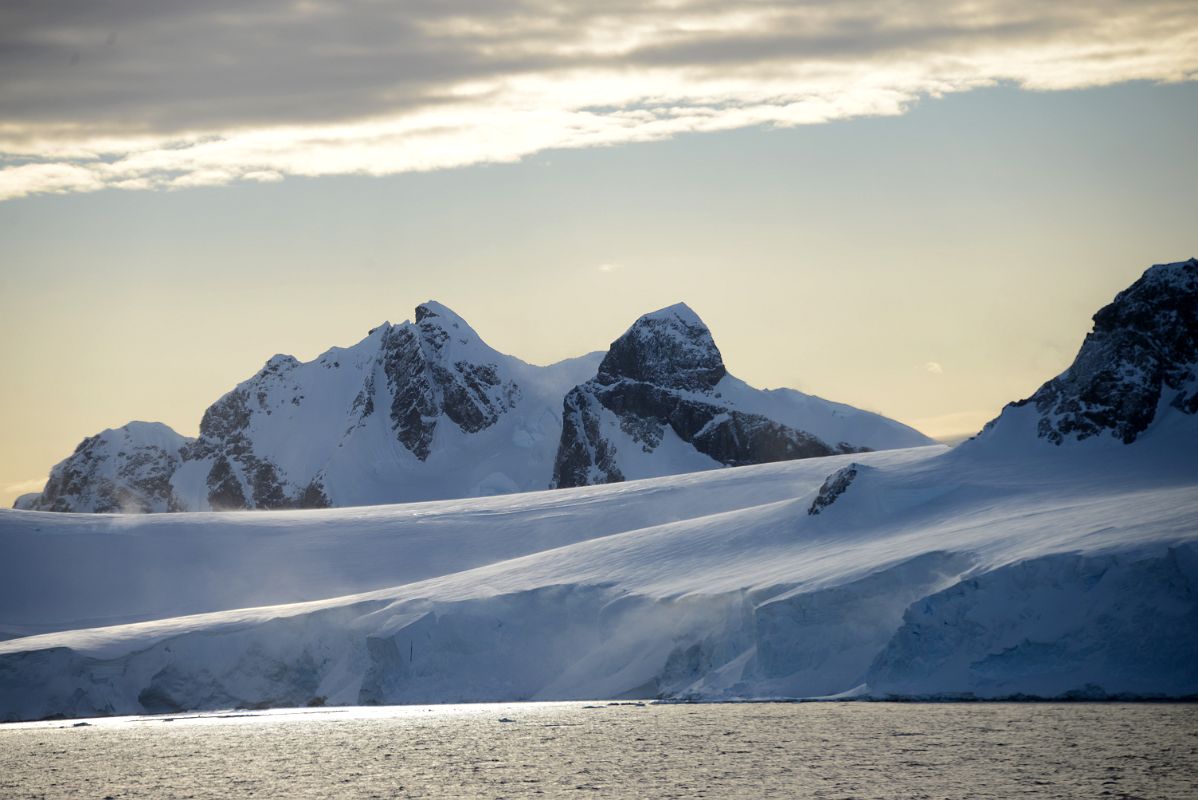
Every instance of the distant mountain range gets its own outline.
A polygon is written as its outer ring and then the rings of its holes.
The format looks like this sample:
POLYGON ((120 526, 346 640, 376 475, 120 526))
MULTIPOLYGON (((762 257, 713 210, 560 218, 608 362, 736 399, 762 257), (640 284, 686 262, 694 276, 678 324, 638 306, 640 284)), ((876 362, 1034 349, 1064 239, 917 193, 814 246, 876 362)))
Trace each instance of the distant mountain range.
POLYGON ((714 468, 930 444, 930 438, 892 419, 788 389, 757 390, 729 374, 707 326, 683 303, 642 316, 609 349, 541 368, 490 348, 460 316, 431 300, 415 308, 415 321, 380 325, 352 348, 333 348, 309 363, 281 354, 206 409, 196 440, 182 436, 160 423, 133 422, 83 440, 73 454, 55 466, 43 491, 18 498, 15 508, 69 512, 151 512, 351 506, 479 496, 613 482, 714 468))

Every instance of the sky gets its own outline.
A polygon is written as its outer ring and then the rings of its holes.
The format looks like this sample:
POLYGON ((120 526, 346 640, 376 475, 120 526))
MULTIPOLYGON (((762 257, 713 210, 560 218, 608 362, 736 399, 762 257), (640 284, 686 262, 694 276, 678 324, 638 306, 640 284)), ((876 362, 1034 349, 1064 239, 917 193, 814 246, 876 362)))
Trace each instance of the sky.
POLYGON ((0 472, 0 505, 41 486, 50 468, 86 436, 133 419, 158 420, 193 436, 204 408, 280 351, 308 360, 331 346, 353 344, 380 321, 409 319, 416 303, 436 298, 462 315, 495 348, 540 364, 604 348, 642 313, 684 300, 707 321, 732 373, 760 387, 788 386, 887 414, 944 439, 967 434, 1068 365, 1098 309, 1152 264, 1198 256, 1198 133, 1198 6, 1191 2, 635 2, 261 2, 37 2, 0 5, 0 472))

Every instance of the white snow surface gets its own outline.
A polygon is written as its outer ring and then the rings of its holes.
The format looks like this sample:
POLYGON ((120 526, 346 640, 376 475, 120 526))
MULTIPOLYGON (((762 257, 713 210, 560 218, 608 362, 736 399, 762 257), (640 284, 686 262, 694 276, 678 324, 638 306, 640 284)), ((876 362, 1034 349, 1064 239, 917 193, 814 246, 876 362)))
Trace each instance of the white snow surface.
POLYGON ((913 428, 882 415, 787 388, 759 390, 728 374, 715 387, 716 401, 724 403, 734 410, 758 414, 811 434, 833 446, 845 443, 874 450, 917 447, 932 444, 933 440, 913 428))
POLYGON ((1130 446, 1088 441, 1067 446, 933 447, 805 460, 507 497, 327 511, 103 517, 11 511, 0 514, 0 618, 17 637, 0 643, 0 717, 11 719, 261 705, 301 705, 318 696, 331 704, 351 704, 657 696, 698 699, 816 697, 1192 696, 1198 691, 1198 431, 1194 416, 1165 419, 1130 446), (806 513, 825 477, 852 462, 866 465, 841 496, 815 516, 806 513), (143 622, 86 628, 88 617, 143 622))

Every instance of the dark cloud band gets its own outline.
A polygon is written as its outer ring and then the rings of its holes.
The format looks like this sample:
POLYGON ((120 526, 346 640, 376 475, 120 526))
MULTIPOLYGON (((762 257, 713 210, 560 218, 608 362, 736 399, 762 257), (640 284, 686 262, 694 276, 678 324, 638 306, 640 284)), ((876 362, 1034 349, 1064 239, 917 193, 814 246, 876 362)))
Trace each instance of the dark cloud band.
POLYGON ((455 0, 391 3, 372 0, 262 0, 258 2, 155 0, 10 0, 0 10, 0 199, 34 192, 189 185, 286 174, 387 173, 516 158, 541 149, 659 138, 685 131, 763 124, 785 125, 897 111, 912 98, 1006 79, 1037 88, 1070 88, 1136 79, 1190 80, 1198 73, 1198 5, 1174 0, 1135 2, 797 2, 490 2, 455 0))

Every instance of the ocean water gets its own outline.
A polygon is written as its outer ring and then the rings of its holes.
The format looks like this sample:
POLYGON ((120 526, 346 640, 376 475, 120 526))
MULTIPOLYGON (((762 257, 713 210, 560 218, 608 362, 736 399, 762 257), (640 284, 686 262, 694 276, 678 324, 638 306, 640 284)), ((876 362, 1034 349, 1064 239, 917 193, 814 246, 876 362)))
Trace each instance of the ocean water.
POLYGON ((547 703, 303 710, 125 718, 0 725, 0 797, 6 798, 493 798, 583 796, 630 798, 1198 798, 1198 706, 1185 704, 914 704, 850 703, 674 705, 586 703, 547 703))

